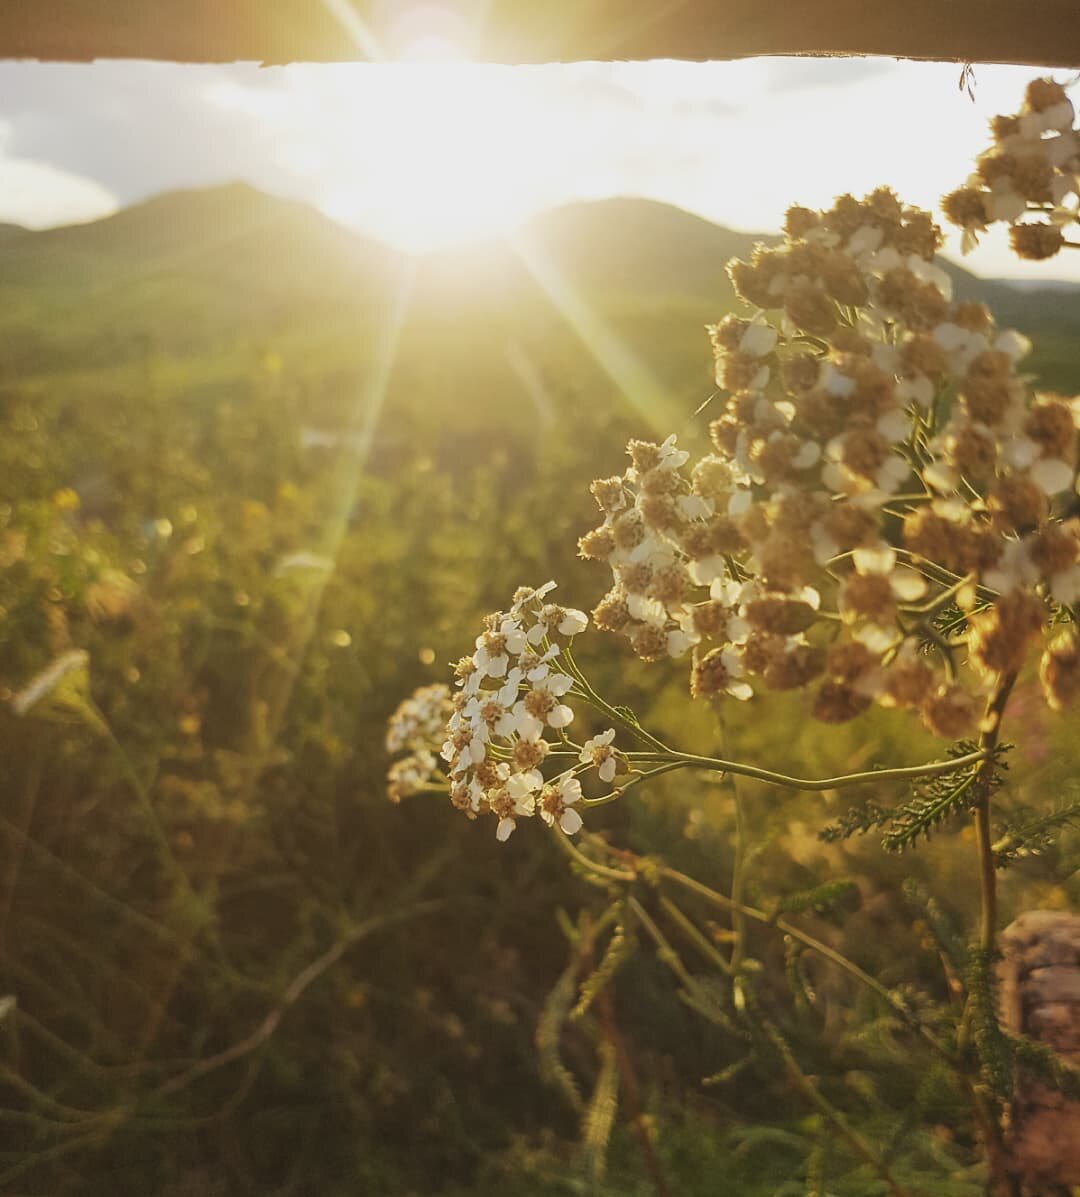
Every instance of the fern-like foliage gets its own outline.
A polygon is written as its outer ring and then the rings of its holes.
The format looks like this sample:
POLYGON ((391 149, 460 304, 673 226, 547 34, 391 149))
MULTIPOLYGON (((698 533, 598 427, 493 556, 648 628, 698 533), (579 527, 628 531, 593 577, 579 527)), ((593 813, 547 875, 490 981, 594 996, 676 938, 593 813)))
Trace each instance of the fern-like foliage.
POLYGON ((913 878, 906 878, 902 885, 903 895, 932 937, 937 949, 954 970, 962 970, 966 961, 967 947, 959 930, 952 919, 918 881, 913 878))
POLYGON ((852 807, 833 823, 826 826, 818 834, 818 838, 825 843, 837 842, 878 829, 888 823, 892 812, 874 801, 870 801, 864 804, 852 807))
POLYGON ((594 1182, 602 1178, 605 1170, 608 1146, 615 1123, 618 1103, 618 1074, 615 1049, 611 1043, 605 1041, 600 1046, 600 1067, 593 1093, 583 1118, 582 1127, 583 1149, 587 1168, 594 1182))
POLYGON ((613 979, 620 968, 633 953, 636 944, 633 936, 627 932, 626 928, 621 922, 616 928, 599 963, 581 985, 577 1002, 569 1014, 569 1019, 573 1021, 581 1018, 588 1010, 597 997, 613 979))
POLYGON ((1017 811, 1001 829, 1001 835, 993 847, 994 860, 998 868, 1008 867, 1020 858, 1041 855, 1053 847, 1064 828, 1080 824, 1080 797, 1047 812, 1038 812, 1025 807, 1017 811))
POLYGON ((982 1073, 997 1097, 1005 1101, 1011 1097, 1014 1083, 1014 1054, 1008 1037, 1004 1034, 998 1021, 996 991, 993 969, 993 954, 975 945, 968 950, 968 965, 966 975, 972 1035, 982 1073))
MULTIPOLYGON (((890 852, 901 852, 930 836, 935 829, 950 818, 970 811, 988 794, 1000 787, 1007 764, 1004 758, 1012 745, 999 745, 988 759, 915 782, 908 800, 890 810, 873 801, 847 811, 842 817, 819 832, 819 838, 825 842, 835 842, 883 828, 882 846, 890 852)), ((959 758, 974 753, 979 748, 973 741, 958 741, 948 750, 951 758, 959 758)))
POLYGON ((562 1029, 568 1018, 575 1001, 578 969, 576 960, 572 960, 548 995, 541 1012, 535 1035, 540 1075, 548 1083, 559 1089, 574 1110, 580 1112, 584 1105, 576 1080, 561 1058, 560 1049, 562 1029))
POLYGON ((803 966, 803 955, 802 946, 790 936, 784 936, 784 956, 785 976, 796 1008, 801 1011, 809 1010, 816 1001, 816 995, 803 966))
MULTIPOLYGON (((988 760, 915 783, 910 799, 893 812, 881 844, 887 851, 900 852, 917 844, 920 838, 929 838, 934 829, 951 817, 971 811, 984 797, 1001 787, 1007 765, 1004 757, 1012 745, 999 745, 988 760)), ((978 746, 970 741, 961 741, 950 748, 950 757, 961 757, 977 751, 978 746)))
POLYGON ((1008 1036, 1006 1042, 1018 1069, 1028 1071, 1041 1081, 1071 1100, 1080 1101, 1080 1068, 1070 1064, 1056 1051, 1047 1044, 1032 1040, 1024 1036, 1008 1036))
POLYGON ((812 913, 823 914, 842 904, 852 901, 858 893, 857 883, 849 878, 841 878, 807 890, 794 892, 783 896, 775 906, 773 914, 774 919, 784 914, 812 913))

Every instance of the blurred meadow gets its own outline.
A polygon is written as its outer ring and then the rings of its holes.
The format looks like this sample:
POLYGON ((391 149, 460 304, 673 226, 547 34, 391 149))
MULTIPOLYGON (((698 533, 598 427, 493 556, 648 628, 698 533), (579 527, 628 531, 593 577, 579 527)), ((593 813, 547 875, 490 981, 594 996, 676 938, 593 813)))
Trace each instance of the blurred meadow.
MULTIPOLYGON (((554 209, 505 242, 411 258, 349 232, 305 206, 239 185, 163 195, 91 224, 37 232, 0 226, 0 997, 0 1150, 0 1192, 56 1195, 644 1194, 658 1191, 623 1109, 596 1096, 606 1067, 584 1020, 568 1021, 567 936, 594 898, 544 835, 522 831, 504 846, 433 794, 386 802, 384 720, 413 687, 440 680, 518 585, 558 578, 563 601, 588 609, 605 590, 604 572, 576 559, 576 539, 593 522, 589 480, 620 471, 628 435, 704 443, 713 378, 705 326, 735 306, 723 264, 754 241, 657 202, 614 200, 554 209), (54 661, 67 672, 23 715, 27 683, 54 661)), ((688 1010, 663 962, 646 950, 621 969, 610 998, 640 1086, 641 1118, 673 1194, 871 1194, 885 1191, 849 1160, 825 1164, 819 1117, 776 1069, 745 1060, 742 1043, 688 1010)), ((854 885, 808 924, 888 985, 913 976, 930 996, 949 999, 937 935, 973 917, 967 832, 950 824, 914 855, 883 855, 872 835, 835 846, 816 833, 873 789, 795 797, 747 782, 747 898, 769 910, 786 894, 844 876, 854 885)), ((785 967, 805 968, 806 1001, 793 1005, 785 1031, 839 1106, 898 1161, 915 1192, 965 1197, 981 1191, 970 1142, 957 1132, 957 1090, 858 990, 810 962, 790 961, 765 927, 750 934, 769 986, 783 988, 785 967)), ((723 734, 743 758, 807 776, 932 759, 941 746, 884 711, 839 729, 808 724, 795 695, 760 698, 731 713, 723 734)), ((733 821, 729 783, 697 779, 658 786, 596 813, 595 826, 720 888, 731 885, 733 821)), ((1080 391, 1080 298, 1075 291, 1023 291, 951 268, 959 296, 979 298, 1036 340, 1031 369, 1053 390, 1080 391)), ((596 685, 685 749, 720 744, 708 712, 690 704, 684 670, 591 651, 580 649, 596 685)), ((1048 717, 1027 677, 1009 709, 1017 740, 1009 781, 1019 802, 1075 799, 1076 727, 1048 717)), ((1017 861, 1003 877, 1003 914, 1076 905, 1078 838, 1067 831, 1058 847, 1017 861)))

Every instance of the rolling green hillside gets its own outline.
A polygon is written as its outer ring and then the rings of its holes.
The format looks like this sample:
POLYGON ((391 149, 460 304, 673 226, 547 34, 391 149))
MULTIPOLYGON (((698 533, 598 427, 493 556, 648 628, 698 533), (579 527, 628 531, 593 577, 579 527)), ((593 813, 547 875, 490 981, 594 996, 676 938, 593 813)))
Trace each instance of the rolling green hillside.
MULTIPOLYGON (((90 224, 30 233, 10 225, 0 228, 0 380, 42 373, 114 369, 152 353, 168 358, 201 359, 203 367, 221 372, 226 358, 255 341, 286 355, 303 344, 339 364, 362 362, 377 348, 396 289, 412 279, 401 361, 426 358, 438 344, 445 389, 486 393, 494 382, 520 392, 521 361, 532 358, 531 373, 566 368, 605 387, 611 356, 601 343, 606 329, 641 368, 639 382, 644 394, 662 389, 679 405, 695 405, 708 385, 708 356, 701 324, 716 319, 734 301, 724 268, 731 256, 746 255, 755 237, 727 230, 672 207, 644 200, 616 199, 552 210, 526 226, 519 239, 546 284, 542 286, 507 242, 432 255, 412 263, 381 244, 354 235, 304 205, 260 193, 243 183, 197 191, 171 192, 90 224), (598 367, 583 340, 609 362, 598 367)), ((1075 292, 1021 290, 950 267, 960 295, 990 302, 1001 322, 1049 336, 1034 365, 1046 367, 1047 383, 1058 388, 1080 387, 1064 338, 1080 331, 1080 299, 1075 292)))

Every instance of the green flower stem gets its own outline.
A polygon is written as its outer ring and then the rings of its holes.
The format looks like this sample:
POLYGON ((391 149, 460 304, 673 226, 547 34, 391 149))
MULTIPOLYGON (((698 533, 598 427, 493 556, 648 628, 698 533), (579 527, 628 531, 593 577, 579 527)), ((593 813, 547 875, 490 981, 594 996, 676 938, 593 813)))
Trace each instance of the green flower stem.
POLYGON ((794 777, 752 765, 668 750, 662 753, 626 753, 631 761, 670 763, 709 771, 746 776, 778 786, 802 791, 819 792, 876 782, 922 778, 955 771, 967 765, 981 762, 991 755, 991 749, 982 747, 977 751, 945 761, 932 762, 925 765, 865 771, 820 779, 810 779, 794 777))
POLYGON ((910 1192, 899 1185, 891 1174, 885 1161, 851 1125, 843 1113, 828 1100, 811 1078, 802 1071, 789 1045, 771 1021, 759 1014, 759 1022, 783 1063, 795 1086, 852 1147, 854 1151, 873 1167, 894 1197, 911 1197, 910 1192))
POLYGON ((623 726, 632 734, 653 749, 660 751, 668 751, 666 745, 635 722, 628 719, 597 694, 574 659, 571 649, 568 644, 563 651, 562 658, 566 665, 567 671, 581 688, 580 697, 623 726))
POLYGON ((629 883, 636 880, 637 874, 631 871, 608 867, 592 860, 586 856, 574 845, 570 838, 556 826, 552 824, 552 831, 555 841, 563 852, 575 863, 587 871, 600 878, 617 882, 629 883))
MULTIPOLYGON (((981 907, 980 946, 987 954, 992 953, 996 943, 997 921, 996 867, 993 851, 993 839, 990 823, 990 789, 984 785, 975 813, 975 828, 980 870, 981 907)), ((991 757, 999 742, 1001 725, 1006 706, 1018 673, 1014 671, 1000 676, 998 683, 987 704, 979 746, 987 758, 991 757)), ((975 775, 980 779, 991 766, 988 762, 975 775)))
MULTIPOLYGON (((927 1027, 923 1025, 893 993, 844 955, 783 918, 778 918, 758 909, 741 904, 741 912, 747 917, 762 924, 772 926, 796 940, 825 959, 873 992, 901 1017, 905 1023, 927 1043, 937 1054, 951 1065, 956 1063, 953 1052, 927 1027)), ((554 829, 557 841, 564 852, 585 869, 602 878, 631 884, 638 879, 637 871, 610 868, 592 860, 577 849, 558 829, 554 829)), ((731 899, 683 873, 666 866, 659 866, 659 878, 678 885, 711 903, 730 911, 734 904, 731 899)), ((593 837, 601 848, 608 846, 593 837)))
POLYGON ((630 780, 623 785, 618 787, 608 794, 601 797, 581 800, 586 807, 594 807, 607 804, 617 800, 628 790, 662 774, 687 767, 684 763, 677 761, 672 761, 645 772, 636 773, 630 780))
POLYGON ((932 614, 944 606, 966 586, 974 582, 974 575, 968 574, 926 603, 918 605, 902 605, 901 610, 907 614, 921 615, 923 616, 932 614))
POLYGON ((730 964, 720 951, 714 946, 693 922, 669 897, 663 894, 660 898, 660 904, 663 910, 679 928, 687 939, 695 946, 701 955, 723 973, 730 975, 732 970, 730 964))
POLYGON ((658 958, 673 972, 685 989, 689 1004, 710 1021, 736 1034, 737 1028, 730 1018, 710 997, 697 980, 689 971, 674 948, 649 914, 635 897, 629 896, 628 904, 635 917, 656 945, 658 958))
MULTIPOLYGON (((783 918, 775 918, 763 911, 740 904, 744 916, 760 923, 773 926, 824 958, 869 989, 890 1006, 930 1047, 952 1064, 953 1055, 937 1036, 916 1019, 903 1003, 883 985, 844 955, 783 918)), ((662 878, 682 887, 715 905, 730 911, 734 904, 731 899, 683 873, 665 866, 660 871, 662 878)))

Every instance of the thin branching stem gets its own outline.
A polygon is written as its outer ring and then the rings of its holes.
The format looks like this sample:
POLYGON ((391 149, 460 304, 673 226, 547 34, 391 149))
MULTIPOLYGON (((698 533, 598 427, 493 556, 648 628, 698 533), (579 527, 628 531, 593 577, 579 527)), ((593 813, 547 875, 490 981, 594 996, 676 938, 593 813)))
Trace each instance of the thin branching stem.
POLYGON ((810 779, 794 777, 744 763, 668 750, 663 753, 627 753, 630 761, 645 761, 670 762, 710 771, 746 776, 778 786, 802 791, 819 792, 864 784, 898 780, 908 780, 948 773, 985 760, 990 754, 989 750, 981 749, 959 757, 918 766, 863 771, 829 778, 810 779))

